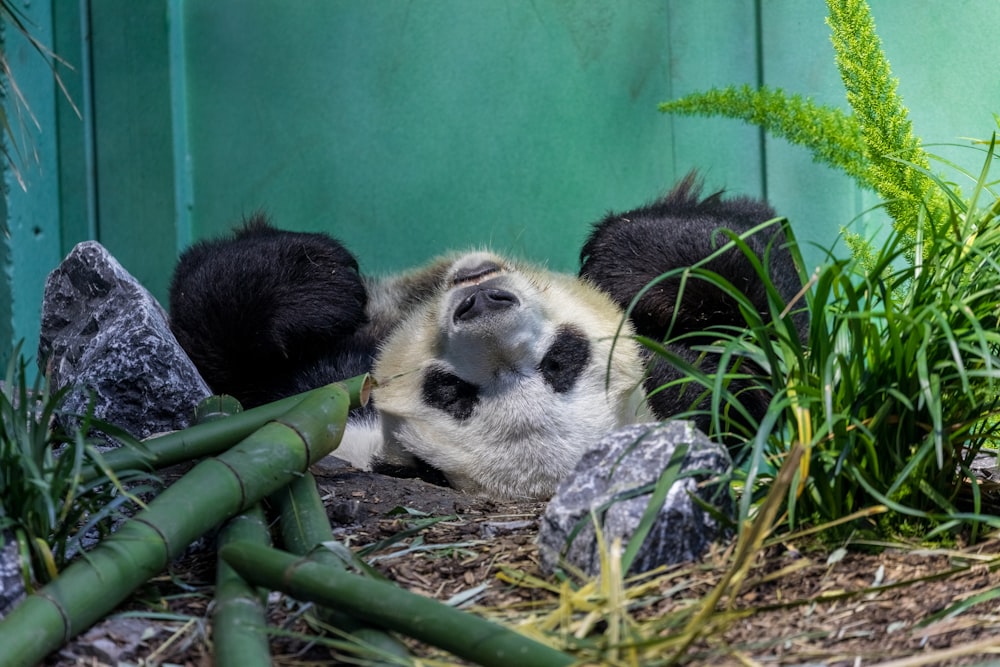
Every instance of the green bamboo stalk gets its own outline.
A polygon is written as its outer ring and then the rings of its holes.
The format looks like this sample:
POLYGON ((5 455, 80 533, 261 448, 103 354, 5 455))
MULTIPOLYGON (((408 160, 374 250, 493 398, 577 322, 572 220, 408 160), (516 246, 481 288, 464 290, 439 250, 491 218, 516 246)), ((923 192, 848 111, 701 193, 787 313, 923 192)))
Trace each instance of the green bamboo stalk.
MULTIPOLYGON (((215 604, 212 616, 212 632, 214 660, 219 667, 269 667, 271 663, 266 626, 265 601, 258 590, 249 584, 224 561, 219 557, 217 565, 215 604)), ((270 535, 263 511, 259 504, 231 519, 220 532, 218 542, 220 547, 231 543, 248 542, 265 546, 270 545, 270 535)))
MULTIPOLYGON (((322 546, 322 542, 334 540, 330 524, 313 476, 307 472, 273 495, 271 499, 278 511, 282 542, 285 548, 295 555, 305 556, 328 567, 344 570, 343 562, 336 554, 322 546)), ((402 657, 410 655, 405 645, 387 633, 345 613, 338 609, 319 606, 316 614, 325 622, 373 648, 375 653, 402 657)))
POLYGON ((234 447, 215 458, 205 459, 150 503, 148 507, 84 557, 71 564, 60 577, 25 600, 0 623, 0 667, 31 667, 54 649, 100 619, 148 579, 160 571, 192 541, 226 519, 242 511, 285 485, 338 445, 351 401, 347 391, 341 385, 332 385, 308 394, 296 407, 278 419, 270 422, 234 447))
POLYGON ((460 657, 485 666, 552 667, 574 664, 573 657, 512 630, 385 582, 355 575, 340 568, 325 566, 309 559, 253 544, 228 544, 220 552, 221 557, 248 581, 284 592, 296 598, 338 609, 363 620, 404 634, 449 651, 460 657))
MULTIPOLYGON (((142 448, 121 447, 103 455, 103 466, 91 466, 83 469, 81 473, 82 482, 91 481, 102 475, 104 471, 141 470, 151 471, 181 462, 218 454, 245 438, 265 424, 281 416, 300 403, 313 392, 324 390, 319 388, 241 412, 222 419, 216 419, 145 441, 142 448)), ((370 387, 370 376, 363 375, 333 384, 344 386, 349 395, 351 407, 358 407, 367 403, 370 387)))
POLYGON ((194 424, 200 424, 226 418, 244 411, 242 404, 233 396, 226 394, 216 394, 208 397, 200 401, 195 408, 194 413, 194 424))

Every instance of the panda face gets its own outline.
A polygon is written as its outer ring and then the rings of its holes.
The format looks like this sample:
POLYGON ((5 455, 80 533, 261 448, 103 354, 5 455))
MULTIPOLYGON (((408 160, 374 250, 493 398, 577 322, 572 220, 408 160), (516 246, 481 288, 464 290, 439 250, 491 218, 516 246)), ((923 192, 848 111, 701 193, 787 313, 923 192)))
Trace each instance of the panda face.
POLYGON ((576 278, 515 263, 492 254, 476 252, 457 257, 445 273, 436 292, 402 321, 384 345, 373 371, 377 384, 373 397, 381 416, 387 457, 413 454, 443 472, 454 487, 495 497, 528 498, 548 497, 588 447, 613 428, 635 420, 642 405, 642 363, 627 325, 615 340, 623 314, 603 293, 576 278))

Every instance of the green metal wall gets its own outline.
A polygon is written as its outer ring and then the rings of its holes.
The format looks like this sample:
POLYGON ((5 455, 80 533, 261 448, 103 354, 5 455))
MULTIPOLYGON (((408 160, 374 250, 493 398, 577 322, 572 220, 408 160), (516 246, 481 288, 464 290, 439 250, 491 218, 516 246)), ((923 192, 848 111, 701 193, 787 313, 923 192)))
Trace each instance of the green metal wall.
MULTIPOLYGON (((28 192, 9 187, 5 215, 12 235, 5 241, 0 296, 0 356, 20 337, 34 350, 43 277, 78 240, 96 238, 161 299, 178 252, 192 240, 226 231, 245 214, 264 208, 282 227, 331 231, 352 246, 367 271, 385 272, 416 264, 446 249, 484 244, 571 271, 588 225, 607 211, 647 202, 693 166, 703 170, 709 187, 767 196, 796 226, 799 236, 827 248, 840 230, 875 202, 843 177, 811 162, 807 153, 731 120, 666 117, 655 109, 660 101, 715 85, 764 82, 835 104, 844 102, 820 0, 422 0, 31 0, 22 0, 41 37, 75 68, 60 70, 80 115, 57 93, 46 65, 7 30, 5 49, 42 129, 27 132, 39 152, 38 164, 25 170, 28 192)), ((1000 106, 1000 44, 993 35, 1000 13, 997 0, 872 0, 873 13, 918 134, 931 143, 990 133, 1000 106)))

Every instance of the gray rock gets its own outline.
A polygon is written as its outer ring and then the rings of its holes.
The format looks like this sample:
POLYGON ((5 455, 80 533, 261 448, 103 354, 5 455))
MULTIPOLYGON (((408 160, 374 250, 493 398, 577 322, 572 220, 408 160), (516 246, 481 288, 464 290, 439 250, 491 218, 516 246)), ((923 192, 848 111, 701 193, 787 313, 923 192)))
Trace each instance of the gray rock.
POLYGON ((95 400, 94 414, 98 418, 124 429, 137 438, 186 427, 189 423, 195 406, 211 392, 170 331, 166 313, 149 292, 143 287, 96 241, 79 243, 47 278, 44 295, 38 359, 41 370, 50 374, 50 385, 54 390, 68 385, 72 387, 64 405, 66 412, 85 414, 92 392, 95 400))
POLYGON ((20 556, 18 545, 12 533, 8 531, 0 531, 0 620, 12 610, 20 601, 26 597, 26 591, 22 575, 20 556))
POLYGON ((692 494, 727 516, 732 516, 734 503, 730 490, 731 459, 726 448, 710 440, 688 421, 671 421, 660 424, 636 424, 610 433, 582 458, 573 472, 561 484, 546 508, 539 531, 539 543, 543 568, 552 573, 563 560, 591 576, 600 574, 600 555, 591 514, 598 516, 606 545, 611 545, 614 538, 621 538, 623 552, 635 533, 652 497, 652 489, 679 447, 685 446, 677 479, 670 488, 653 524, 629 569, 629 573, 642 573, 661 565, 693 560, 699 557, 709 545, 720 538, 723 529, 715 517, 692 499, 692 494))

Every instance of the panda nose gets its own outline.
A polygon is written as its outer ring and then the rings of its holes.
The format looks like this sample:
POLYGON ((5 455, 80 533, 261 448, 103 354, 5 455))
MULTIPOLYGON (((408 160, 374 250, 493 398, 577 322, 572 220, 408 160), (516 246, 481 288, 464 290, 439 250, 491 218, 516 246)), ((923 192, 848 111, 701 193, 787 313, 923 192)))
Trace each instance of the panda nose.
POLYGON ((515 294, 506 290, 479 286, 470 287, 470 292, 459 304, 455 310, 453 318, 455 322, 465 322, 473 320, 486 314, 493 313, 515 307, 519 304, 519 300, 515 294))

